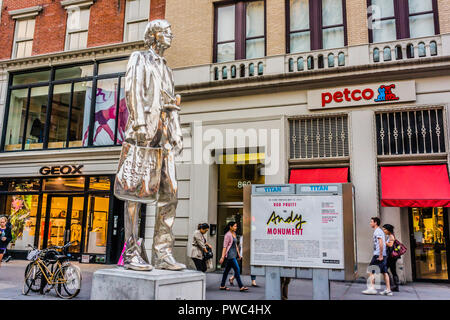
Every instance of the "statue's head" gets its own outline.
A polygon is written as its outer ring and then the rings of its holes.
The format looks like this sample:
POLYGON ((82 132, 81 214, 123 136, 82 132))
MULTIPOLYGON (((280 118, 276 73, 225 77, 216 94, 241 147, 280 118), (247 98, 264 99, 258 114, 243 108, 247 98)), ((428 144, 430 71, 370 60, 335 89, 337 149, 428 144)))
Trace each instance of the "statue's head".
POLYGON ((168 21, 161 19, 156 19, 158 20, 153 20, 148 23, 145 30, 144 37, 144 41, 147 47, 155 46, 159 48, 164 50, 170 47, 173 37, 170 24, 168 21))

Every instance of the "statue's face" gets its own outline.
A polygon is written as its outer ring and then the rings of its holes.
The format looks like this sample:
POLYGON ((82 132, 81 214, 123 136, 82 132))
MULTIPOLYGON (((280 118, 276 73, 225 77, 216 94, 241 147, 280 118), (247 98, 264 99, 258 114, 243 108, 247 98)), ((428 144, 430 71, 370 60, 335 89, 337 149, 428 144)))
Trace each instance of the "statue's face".
POLYGON ((165 29, 162 32, 158 33, 158 38, 157 40, 163 47, 168 48, 170 47, 172 42, 173 36, 171 29, 171 27, 170 26, 165 29))

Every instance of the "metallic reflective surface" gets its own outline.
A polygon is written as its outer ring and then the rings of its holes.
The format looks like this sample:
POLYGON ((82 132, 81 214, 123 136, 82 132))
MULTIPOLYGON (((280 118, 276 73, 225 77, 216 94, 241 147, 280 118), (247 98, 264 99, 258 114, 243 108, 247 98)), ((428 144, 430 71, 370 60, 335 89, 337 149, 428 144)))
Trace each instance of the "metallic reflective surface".
POLYGON ((149 47, 148 51, 131 53, 125 78, 125 92, 129 118, 115 182, 114 192, 116 197, 126 201, 125 236, 127 246, 124 255, 124 267, 135 270, 151 270, 142 240, 137 237, 138 231, 139 209, 141 204, 157 204, 157 209, 153 243, 153 261, 156 268, 175 270, 180 270, 187 267, 175 260, 172 253, 174 238, 172 231, 177 205, 177 182, 175 172, 175 158, 182 150, 182 135, 179 116, 180 97, 174 94, 174 84, 172 71, 162 56, 165 50, 170 47, 173 36, 168 22, 164 20, 153 20, 147 25, 144 38, 145 44, 149 47))

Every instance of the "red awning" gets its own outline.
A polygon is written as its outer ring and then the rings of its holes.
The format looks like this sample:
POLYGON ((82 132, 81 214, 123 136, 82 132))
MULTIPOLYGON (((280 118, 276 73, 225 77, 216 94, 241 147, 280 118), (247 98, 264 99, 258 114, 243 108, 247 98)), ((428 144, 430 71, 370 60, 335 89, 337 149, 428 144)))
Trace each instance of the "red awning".
POLYGON ((316 183, 348 183, 348 168, 322 168, 320 169, 295 169, 291 170, 290 175, 289 183, 299 184, 316 183))
POLYGON ((450 186, 448 173, 446 165, 420 165, 418 166, 407 166, 381 167, 381 175, 382 197, 381 204, 385 207, 450 207, 450 186))

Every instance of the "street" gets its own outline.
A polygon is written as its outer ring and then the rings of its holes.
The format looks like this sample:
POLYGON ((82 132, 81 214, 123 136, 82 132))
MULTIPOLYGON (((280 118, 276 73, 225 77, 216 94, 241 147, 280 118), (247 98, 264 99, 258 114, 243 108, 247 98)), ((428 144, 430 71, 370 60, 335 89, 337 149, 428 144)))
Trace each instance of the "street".
MULTIPOLYGON (((360 294, 365 288, 365 284, 360 282, 342 282, 332 281, 330 285, 331 289, 331 296, 332 300, 443 300, 450 300, 450 284, 418 283, 411 283, 401 286, 399 293, 395 292, 392 297, 378 295, 374 296, 360 294)), ((3 263, 0 269, 0 300, 59 300, 54 290, 45 295, 30 292, 27 296, 22 294, 23 278, 23 274, 28 261, 16 260, 7 263, 3 263)), ((222 274, 213 272, 215 273, 207 273, 207 281, 206 296, 207 300, 264 300, 264 277, 257 277, 257 283, 260 287, 249 287, 249 292, 239 292, 239 288, 235 285, 230 291, 221 291, 218 289, 222 274)), ((90 294, 92 275, 97 269, 115 267, 111 265, 91 264, 83 264, 76 263, 82 269, 82 287, 79 295, 73 300, 90 300, 90 294)), ((307 280, 293 279, 289 287, 289 300, 308 300, 312 299, 312 280, 307 280)), ((250 276, 242 276, 245 285, 250 285, 250 276)))

